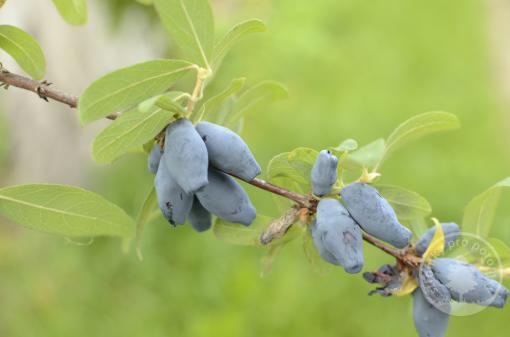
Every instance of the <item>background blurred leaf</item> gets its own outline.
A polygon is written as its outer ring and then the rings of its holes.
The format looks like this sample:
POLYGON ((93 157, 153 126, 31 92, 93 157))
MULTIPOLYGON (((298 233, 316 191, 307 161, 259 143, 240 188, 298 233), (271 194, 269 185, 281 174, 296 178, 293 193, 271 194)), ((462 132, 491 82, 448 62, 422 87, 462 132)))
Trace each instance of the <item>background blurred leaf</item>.
POLYGON ((342 165, 346 168, 350 170, 360 169, 364 167, 368 169, 374 168, 381 159, 384 153, 386 146, 385 140, 381 138, 370 143, 365 145, 350 153, 344 161, 342 165))
POLYGON ((38 80, 44 77, 46 69, 46 64, 43 52, 36 40, 31 35, 16 27, 8 25, 0 25, 0 48, 9 54, 18 64, 23 70, 33 78, 38 80))
POLYGON ((500 194, 503 188, 507 188, 510 187, 510 177, 507 177, 494 185, 482 193, 471 200, 465 208, 462 227, 463 231, 469 232, 484 237, 488 237, 493 222, 496 209, 500 194))
POLYGON ((240 91, 243 87, 245 82, 245 78, 233 79, 229 86, 229 87, 212 97, 205 101, 198 111, 199 111, 195 120, 196 121, 203 119, 207 120, 220 125, 224 122, 225 114, 226 109, 221 109, 224 107, 226 100, 230 98, 235 94, 240 91))
POLYGON ((145 225, 149 223, 153 219, 154 215, 159 213, 159 210, 157 202, 157 197, 153 186, 150 191, 146 197, 143 203, 137 218, 136 225, 135 243, 137 255, 140 260, 143 260, 143 257, 141 249, 141 241, 145 225))
MULTIPOLYGON (((311 170, 318 154, 317 150, 301 147, 290 152, 286 152, 279 154, 271 159, 268 165, 267 174, 267 179, 275 184, 275 179, 283 178, 287 178, 296 183, 300 186, 302 190, 308 192, 311 188, 310 180, 311 170)), ((285 186, 285 187, 289 188, 291 187, 285 186)))
POLYGON ((210 60, 214 43, 214 20, 211 8, 208 0, 154 0, 153 2, 162 22, 167 30, 179 45, 185 54, 193 62, 206 69, 210 69, 210 60))
POLYGON ((303 248, 304 254, 308 262, 311 266, 313 271, 323 276, 330 272, 332 268, 324 261, 318 252, 314 244, 313 239, 310 232, 307 230, 303 236, 303 248))
POLYGON ((259 20, 254 19, 245 21, 238 24, 231 28, 227 33, 214 47, 213 55, 212 60, 212 68, 215 72, 219 67, 223 59, 225 56, 235 43, 247 35, 252 34, 250 33, 264 32, 266 31, 266 27, 264 23, 259 20))
POLYGON ((274 261, 286 243, 280 243, 278 244, 269 246, 265 255, 262 257, 261 262, 261 271, 260 276, 263 277, 267 276, 271 271, 273 266, 274 261))
POLYGON ((426 199, 414 191, 408 190, 398 186, 388 185, 377 185, 375 186, 382 196, 389 202, 396 212, 399 219, 423 218, 430 214, 432 210, 430 205, 426 199))
POLYGON ((232 244, 254 246, 260 246, 260 236, 267 225, 272 219, 263 215, 258 215, 250 226, 246 226, 238 224, 231 223, 218 218, 215 220, 213 231, 215 235, 218 239, 232 244))
POLYGON ((73 186, 42 184, 33 184, 8 187, 0 189, 0 213, 12 221, 29 228, 55 234, 70 236, 113 236, 130 237, 135 227, 132 219, 120 208, 97 194, 73 186))
POLYGON ((460 127, 459 119, 453 114, 445 112, 436 112, 428 112, 417 115, 400 124, 389 136, 386 141, 386 148, 383 156, 377 166, 380 166, 385 159, 393 152, 402 146, 411 141, 415 140, 428 134, 436 132, 456 129, 460 127))
POLYGON ((6 1, 7 0, 0 0, 0 8, 2 8, 6 1))
POLYGON ((333 149, 337 152, 351 152, 357 149, 358 148, 358 144, 356 140, 352 139, 346 139, 336 147, 333 149))
POLYGON ((137 110, 133 110, 124 114, 101 132, 95 139, 93 145, 92 152, 94 160, 99 163, 110 163, 122 155, 142 146, 153 138, 168 124, 174 119, 174 112, 162 109, 154 106, 153 108, 143 113, 137 110))
POLYGON ((114 71, 94 81, 84 92, 79 101, 78 107, 80 114, 80 119, 83 124, 102 118, 112 113, 130 108, 140 102, 167 90, 178 79, 193 68, 191 64, 187 62, 179 60, 153 60, 114 71))
POLYGON ((151 5, 153 4, 153 0, 136 0, 136 2, 137 2, 144 5, 151 5))
POLYGON ((252 87, 242 94, 235 102, 232 111, 225 119, 224 125, 230 128, 234 128, 239 119, 245 114, 251 110, 259 109, 263 106, 288 97, 288 92, 284 85, 277 82, 269 81, 264 81, 252 87))
POLYGON ((53 0, 53 2, 60 14, 64 19, 68 23, 74 25, 82 25, 86 23, 88 14, 87 5, 86 0, 53 0))

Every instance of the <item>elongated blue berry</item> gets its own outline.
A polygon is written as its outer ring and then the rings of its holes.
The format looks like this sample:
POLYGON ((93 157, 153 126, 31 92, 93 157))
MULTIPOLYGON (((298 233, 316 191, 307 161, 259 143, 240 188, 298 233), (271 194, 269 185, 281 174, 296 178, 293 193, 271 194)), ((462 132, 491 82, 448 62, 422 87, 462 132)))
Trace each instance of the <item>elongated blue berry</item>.
POLYGON ((440 310, 446 313, 450 313, 450 306, 451 296, 449 291, 447 287, 440 282, 435 276, 430 265, 423 263, 420 268, 419 275, 419 280, 420 288, 423 294, 429 303, 433 305, 436 309, 440 310))
POLYGON ((452 298, 456 301, 477 304, 483 306, 491 306, 501 308, 505 305, 509 292, 505 287, 494 280, 487 277, 474 266, 470 264, 456 260, 447 258, 439 258, 432 261, 432 269, 437 279, 449 289, 452 298))
POLYGON ((413 318, 416 330, 420 337, 443 337, 448 326, 449 315, 443 311, 439 310, 427 301, 421 289, 417 288, 412 294, 413 298, 413 318))
POLYGON ((206 147, 202 139, 189 120, 183 118, 175 121, 167 127, 165 141, 165 146, 164 150, 165 154, 164 159, 171 174, 184 191, 188 193, 193 193, 207 185, 208 156, 206 147))
POLYGON ((216 168, 222 171, 236 176, 246 181, 250 181, 261 173, 261 169, 248 147, 239 135, 229 129, 219 125, 208 122, 201 122, 196 125, 196 129, 202 138, 207 148, 210 162, 216 168))
POLYGON ((317 208, 316 223, 310 227, 314 243, 320 255, 328 262, 333 264, 342 266, 347 273, 357 273, 361 271, 364 263, 362 248, 362 235, 361 230, 351 217, 347 211, 338 200, 334 199, 326 198, 320 201, 317 208))
MULTIPOLYGON (((454 242, 460 234, 460 229, 458 225, 454 223, 441 223, 441 226, 444 233, 445 240, 445 244, 444 249, 448 249, 454 242)), ((422 256, 430 244, 435 233, 435 226, 426 231, 422 236, 416 245, 416 252, 418 256, 422 256)))
POLYGON ((340 193, 344 204, 346 208, 355 221, 369 234, 379 239, 389 243, 399 248, 405 247, 409 242, 412 236, 411 231, 399 223, 396 215, 390 204, 381 196, 375 188, 364 183, 352 183, 342 189, 340 193))
POLYGON ((193 195, 186 193, 176 181, 166 166, 166 160, 161 160, 155 179, 155 188, 159 206, 165 217, 172 225, 180 224, 184 224, 192 205, 193 199, 193 195))
POLYGON ((331 153, 330 151, 326 150, 321 150, 312 168, 311 173, 311 177, 313 194, 318 196, 322 196, 327 194, 331 192, 331 190, 337 179, 338 158, 331 153))
POLYGON ((202 232, 206 231, 211 227, 212 223, 212 217, 210 213, 203 207, 197 197, 195 195, 193 202, 193 204, 188 216, 188 220, 194 229, 198 232, 202 232))
POLYGON ((250 225, 256 217, 256 211, 251 202, 248 196, 241 186, 231 177, 221 172, 211 168, 208 177, 209 183, 203 188, 195 193, 203 207, 211 213, 229 222, 238 223, 245 225, 250 225))
POLYGON ((156 174, 156 173, 158 169, 161 157, 162 157, 163 151, 159 143, 155 143, 152 148, 148 156, 148 167, 150 172, 154 174, 156 174))

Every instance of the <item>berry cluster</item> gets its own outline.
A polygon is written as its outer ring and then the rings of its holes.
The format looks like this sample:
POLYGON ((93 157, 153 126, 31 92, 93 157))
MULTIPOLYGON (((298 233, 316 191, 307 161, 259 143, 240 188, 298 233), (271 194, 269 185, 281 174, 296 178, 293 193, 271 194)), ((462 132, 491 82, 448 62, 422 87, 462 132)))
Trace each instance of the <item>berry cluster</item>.
POLYGON ((150 171, 155 174, 155 188, 159 206, 166 219, 173 225, 183 224, 187 221, 198 231, 204 231, 210 228, 212 224, 211 214, 230 222, 246 225, 250 225, 256 217, 256 211, 248 196, 241 186, 229 175, 233 175, 247 181, 251 180, 260 174, 261 170, 245 142, 234 132, 222 126, 207 122, 201 122, 194 126, 188 119, 182 118, 170 124, 166 129, 164 149, 157 142, 153 147, 149 155, 148 164, 150 171))
MULTIPOLYGON (((340 193, 343 204, 335 197, 325 197, 318 202, 316 218, 310 227, 315 246, 321 255, 327 262, 342 266, 348 273, 357 273, 361 271, 364 261, 362 251, 362 234, 361 229, 374 237, 391 244, 399 248, 403 248, 409 244, 412 234, 407 228, 400 224, 394 211, 388 202, 370 185, 358 181, 343 188, 340 193)), ((311 176, 313 193, 317 196, 324 196, 330 193, 337 179, 337 172, 338 160, 330 151, 322 150, 319 154, 311 172, 311 176)))
MULTIPOLYGON (((361 271, 364 263, 362 248, 362 230, 374 237, 413 254, 417 257, 418 265, 411 270, 400 263, 394 266, 384 265, 375 272, 366 272, 363 276, 369 283, 378 283, 384 285, 369 293, 378 293, 384 296, 389 296, 401 290, 404 284, 410 277, 418 282, 411 294, 414 300, 413 315, 416 328, 421 337, 442 337, 446 331, 453 301, 501 308, 505 305, 509 292, 503 285, 488 277, 473 265, 450 258, 435 258, 430 261, 422 258, 432 242, 436 231, 435 227, 428 230, 414 245, 410 244, 412 236, 411 231, 399 223, 395 212, 387 200, 382 197, 375 188, 365 183, 359 182, 352 183, 342 188, 339 194, 342 203, 332 191, 337 179, 338 160, 330 151, 324 150, 319 153, 312 169, 311 176, 313 193, 318 197, 322 197, 317 206, 316 218, 311 222, 310 228, 315 246, 322 258, 329 263, 342 266, 347 273, 357 273, 361 271)), ((460 234, 460 227, 454 223, 443 223, 439 224, 444 234, 444 250, 450 248, 460 234)))

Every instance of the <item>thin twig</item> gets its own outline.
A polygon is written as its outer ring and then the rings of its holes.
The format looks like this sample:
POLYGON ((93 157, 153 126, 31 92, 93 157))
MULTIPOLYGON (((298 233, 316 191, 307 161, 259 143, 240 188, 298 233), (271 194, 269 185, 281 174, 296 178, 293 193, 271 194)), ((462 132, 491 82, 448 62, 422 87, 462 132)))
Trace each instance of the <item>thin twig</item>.
MULTIPOLYGON (((22 76, 10 72, 4 69, 0 70, 0 82, 4 83, 5 87, 11 86, 27 90, 37 94, 41 98, 45 100, 48 98, 67 105, 72 108, 76 108, 78 104, 78 97, 70 94, 65 93, 52 87, 51 88, 51 83, 45 81, 41 82, 22 76)), ((114 113, 106 117, 107 118, 113 120, 117 118, 118 114, 114 113)))
MULTIPOLYGON (((50 83, 45 81, 41 82, 19 75, 11 73, 4 69, 0 69, 0 80, 4 85, 4 87, 12 86, 34 92, 44 99, 49 98, 53 100, 67 105, 72 108, 76 108, 78 104, 78 97, 65 93, 50 86, 50 83)), ((316 212, 317 201, 308 196, 291 191, 272 184, 261 179, 255 178, 247 183, 264 190, 283 197, 293 201, 299 206, 303 208, 307 208, 312 214, 316 212)), ((404 263, 411 266, 415 265, 420 260, 411 254, 408 254, 406 249, 400 250, 387 246, 380 241, 363 232, 363 239, 367 242, 404 263)), ((192 111, 195 101, 201 93, 203 80, 199 75, 194 90, 188 106, 188 111, 192 111)), ((119 114, 111 114, 105 118, 113 120, 117 118, 119 114)))

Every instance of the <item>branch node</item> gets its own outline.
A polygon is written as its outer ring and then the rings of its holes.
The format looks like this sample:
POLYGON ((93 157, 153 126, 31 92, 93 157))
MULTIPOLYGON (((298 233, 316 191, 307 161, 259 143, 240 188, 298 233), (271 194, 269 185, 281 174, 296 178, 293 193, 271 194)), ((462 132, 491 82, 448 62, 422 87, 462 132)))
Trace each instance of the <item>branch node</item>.
POLYGON ((36 87, 36 93, 37 93, 39 97, 47 102, 49 102, 47 95, 46 88, 50 86, 53 83, 46 81, 48 80, 42 80, 44 81, 40 82, 40 85, 36 87))

